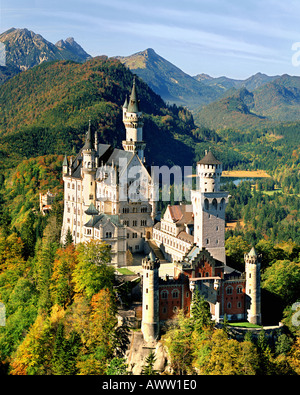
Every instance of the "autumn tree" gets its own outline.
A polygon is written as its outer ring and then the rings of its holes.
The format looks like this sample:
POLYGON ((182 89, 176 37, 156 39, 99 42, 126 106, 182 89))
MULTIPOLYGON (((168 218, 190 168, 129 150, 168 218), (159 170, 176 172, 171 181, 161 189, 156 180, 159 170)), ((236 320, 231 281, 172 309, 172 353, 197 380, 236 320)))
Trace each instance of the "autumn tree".
POLYGON ((79 244, 77 248, 78 256, 78 263, 73 272, 73 280, 75 284, 75 292, 84 294, 90 299, 95 294, 99 292, 100 290, 105 288, 112 289, 114 277, 114 268, 108 265, 111 260, 111 247, 107 244, 96 240, 92 240, 83 244, 79 244))
POLYGON ((66 248, 62 249, 58 249, 56 252, 56 256, 54 261, 53 270, 50 287, 51 297, 53 303, 65 307, 71 304, 74 292, 74 286, 72 274, 77 263, 77 253, 73 244, 69 244, 66 248))

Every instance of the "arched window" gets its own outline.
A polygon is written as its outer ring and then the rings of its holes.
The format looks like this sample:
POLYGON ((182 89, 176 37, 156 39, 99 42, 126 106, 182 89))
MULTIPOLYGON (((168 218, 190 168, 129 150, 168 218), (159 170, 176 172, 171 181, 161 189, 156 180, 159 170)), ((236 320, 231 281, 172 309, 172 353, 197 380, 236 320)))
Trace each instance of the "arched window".
POLYGON ((213 209, 216 210, 217 210, 217 200, 215 199, 213 199, 212 204, 213 209))
POLYGON ((204 206, 205 210, 209 210, 209 203, 208 199, 205 199, 204 202, 204 206))
POLYGON ((178 290, 173 290, 172 293, 172 298, 178 298, 179 295, 178 290))

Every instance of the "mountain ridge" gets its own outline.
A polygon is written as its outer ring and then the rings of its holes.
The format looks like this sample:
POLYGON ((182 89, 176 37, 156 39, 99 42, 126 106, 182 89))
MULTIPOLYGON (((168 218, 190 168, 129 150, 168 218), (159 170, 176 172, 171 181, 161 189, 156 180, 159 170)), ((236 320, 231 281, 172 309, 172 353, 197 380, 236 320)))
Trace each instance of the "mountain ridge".
POLYGON ((0 34, 0 41, 5 45, 6 55, 6 65, 16 67, 22 71, 26 70, 46 61, 61 60, 71 60, 79 62, 83 62, 90 58, 91 56, 85 52, 83 48, 72 38, 70 38, 65 41, 61 40, 55 45, 48 41, 39 34, 33 32, 26 28, 12 28, 0 34))

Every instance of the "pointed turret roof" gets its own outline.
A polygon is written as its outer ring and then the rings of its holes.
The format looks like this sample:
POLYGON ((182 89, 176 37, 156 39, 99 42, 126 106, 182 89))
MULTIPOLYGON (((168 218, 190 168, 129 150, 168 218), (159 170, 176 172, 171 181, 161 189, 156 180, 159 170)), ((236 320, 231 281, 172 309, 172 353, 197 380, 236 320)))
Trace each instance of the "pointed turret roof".
POLYGON ((123 108, 126 109, 128 108, 128 96, 126 95, 125 101, 123 105, 123 108))
POLYGON ((90 150, 94 149, 93 139, 92 137, 91 124, 91 120, 89 120, 89 126, 86 136, 86 141, 84 147, 82 148, 86 150, 90 150))
POLYGON ((257 257, 257 255, 256 251, 254 247, 253 246, 250 252, 249 251, 249 256, 256 257, 257 257))
POLYGON ((129 101, 128 110, 129 113, 136 113, 140 112, 139 106, 139 102, 137 96, 136 88, 135 77, 134 77, 132 90, 129 101))
POLYGON ((210 165, 218 164, 222 164, 219 160, 218 161, 210 150, 204 157, 203 159, 198 162, 198 164, 212 164, 210 165))
POLYGON ((63 166, 68 166, 68 162, 66 154, 63 161, 63 166))

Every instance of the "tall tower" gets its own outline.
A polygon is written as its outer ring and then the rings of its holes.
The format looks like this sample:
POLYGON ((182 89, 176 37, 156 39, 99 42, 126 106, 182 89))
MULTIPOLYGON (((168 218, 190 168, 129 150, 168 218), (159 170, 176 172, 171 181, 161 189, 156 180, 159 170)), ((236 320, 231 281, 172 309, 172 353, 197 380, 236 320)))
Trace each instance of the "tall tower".
POLYGON ((258 325, 261 325, 261 288, 260 284, 261 276, 260 274, 261 264, 260 260, 261 256, 258 256, 254 248, 254 246, 249 253, 244 255, 245 264, 246 282, 246 298, 247 314, 248 314, 247 318, 250 323, 258 325))
POLYGON ((125 102, 123 106, 123 122, 125 126, 126 130, 126 139, 122 143, 124 151, 136 152, 143 163, 144 161, 144 150, 146 145, 143 139, 143 117, 139 107, 139 101, 137 96, 135 80, 134 78, 132 90, 129 100, 126 98, 125 102))
POLYGON ((142 322, 142 331, 144 339, 147 342, 154 341, 158 339, 159 335, 159 270, 160 264, 159 260, 155 257, 152 251, 151 251, 148 257, 144 259, 142 263, 143 271, 143 291, 142 322))
POLYGON ((92 202, 95 206, 96 190, 96 182, 95 178, 97 167, 96 169, 96 164, 97 152, 96 152, 91 129, 91 123, 89 120, 89 127, 87 132, 85 144, 82 151, 82 166, 83 188, 83 199, 84 205, 87 209, 92 202))
POLYGON ((197 163, 197 185, 196 190, 191 192, 191 198, 193 207, 194 221, 194 243, 200 248, 206 248, 214 258, 219 260, 224 263, 226 262, 225 251, 225 210, 228 199, 228 193, 220 191, 220 180, 222 173, 222 163, 215 158, 210 150, 202 160, 197 163))

